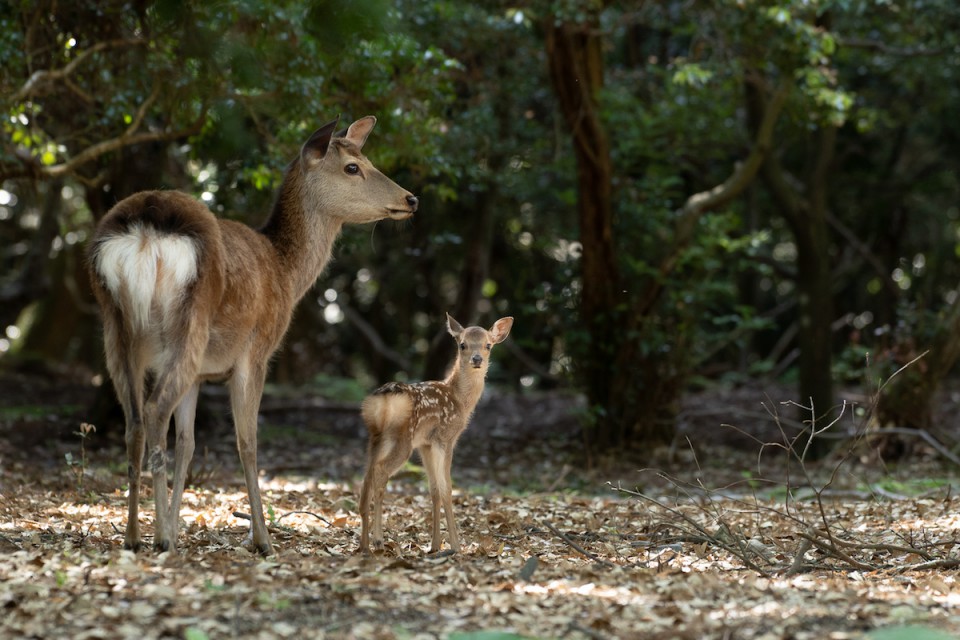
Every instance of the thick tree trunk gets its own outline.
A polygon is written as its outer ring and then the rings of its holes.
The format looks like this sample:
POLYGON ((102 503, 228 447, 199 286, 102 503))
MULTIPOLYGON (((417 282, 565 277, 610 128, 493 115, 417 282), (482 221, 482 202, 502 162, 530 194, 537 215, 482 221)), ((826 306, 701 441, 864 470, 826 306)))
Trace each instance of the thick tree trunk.
MULTIPOLYGON (((762 172, 764 180, 792 232, 797 250, 796 281, 799 313, 798 322, 800 419, 819 429, 827 425, 835 416, 832 362, 833 283, 830 260, 830 239, 827 215, 828 178, 836 142, 836 128, 827 126, 820 130, 807 181, 802 193, 789 178, 778 158, 772 157, 764 164, 762 172)), ((818 437, 807 451, 812 458, 821 457, 830 451, 830 441, 818 437)))
MULTIPOLYGON (((598 16, 594 13, 583 23, 558 22, 553 15, 545 19, 545 35, 550 77, 564 118, 570 130, 577 167, 578 215, 582 255, 580 260, 581 276, 580 323, 588 338, 578 357, 577 368, 590 406, 594 408, 599 419, 590 434, 597 449, 621 445, 621 434, 615 419, 603 413, 610 403, 615 373, 610 364, 622 341, 614 306, 618 303, 619 277, 613 238, 612 209, 612 167, 609 144, 597 102, 598 93, 603 84, 602 44, 598 16)), ((628 389, 627 393, 643 393, 638 389, 628 389)))

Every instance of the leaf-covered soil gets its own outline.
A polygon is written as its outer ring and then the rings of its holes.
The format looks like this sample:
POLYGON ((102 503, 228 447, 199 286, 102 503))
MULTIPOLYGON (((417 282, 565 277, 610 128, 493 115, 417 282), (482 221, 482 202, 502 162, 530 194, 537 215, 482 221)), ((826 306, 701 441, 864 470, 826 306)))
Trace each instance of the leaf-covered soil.
MULTIPOLYGON (((265 559, 244 550, 246 499, 229 426, 221 417, 202 428, 183 512, 178 554, 122 551, 125 505, 123 435, 102 425, 82 438, 80 426, 95 391, 85 385, 6 376, 0 409, 0 637, 61 638, 323 638, 494 637, 583 638, 854 638, 891 628, 917 638, 960 636, 960 590, 957 579, 960 503, 955 496, 956 470, 930 449, 917 445, 899 464, 883 463, 868 447, 803 468, 772 446, 760 453, 754 441, 775 442, 790 423, 772 418, 788 389, 715 390, 692 395, 685 403, 679 440, 671 447, 586 460, 577 424, 580 402, 565 393, 519 396, 493 393, 485 400, 454 458, 455 510, 466 549, 459 555, 427 555, 429 498, 416 460, 392 480, 386 506, 387 548, 380 556, 356 555, 359 526, 356 498, 363 467, 364 433, 353 404, 321 400, 312 394, 276 392, 264 398, 261 429, 261 482, 277 554, 265 559)), ((201 398, 215 416, 225 416, 223 392, 211 387, 201 398)), ((147 543, 152 530, 152 496, 147 490, 140 515, 147 543)))

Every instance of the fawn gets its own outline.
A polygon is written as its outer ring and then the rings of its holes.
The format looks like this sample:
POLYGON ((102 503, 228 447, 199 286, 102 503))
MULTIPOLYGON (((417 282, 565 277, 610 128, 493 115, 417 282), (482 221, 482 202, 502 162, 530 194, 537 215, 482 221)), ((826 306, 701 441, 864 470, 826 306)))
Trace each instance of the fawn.
POLYGON ((362 528, 359 552, 369 553, 371 540, 374 547, 381 548, 383 544, 382 509, 386 485, 389 479, 409 457, 414 449, 418 449, 428 477, 432 502, 432 536, 431 553, 440 551, 442 545, 440 533, 440 508, 442 503, 445 514, 450 547, 455 554, 461 550, 452 508, 451 463, 457 440, 466 428, 483 391, 492 346, 506 339, 513 324, 513 317, 500 318, 489 331, 477 326, 465 328, 447 314, 447 329, 459 345, 457 357, 446 380, 408 384, 395 382, 381 386, 362 402, 361 414, 369 432, 367 466, 360 497, 362 528))
POLYGON ((141 545, 138 510, 145 441, 149 451, 156 509, 154 547, 161 551, 176 549, 180 506, 188 467, 194 452, 194 422, 200 382, 219 379, 228 385, 235 430, 252 515, 249 542, 264 556, 272 552, 263 512, 257 473, 257 417, 269 361, 288 328, 294 308, 328 263, 333 244, 344 224, 407 219, 418 209, 418 199, 378 171, 360 151, 377 120, 369 115, 351 124, 343 136, 334 136, 338 118, 312 133, 286 171, 271 214, 260 230, 217 217, 200 201, 176 191, 150 191, 134 194, 115 205, 100 222, 89 249, 90 276, 103 319, 107 367, 125 415, 129 485, 128 518, 123 546, 136 551, 141 545), (172 493, 167 492, 167 437, 171 415, 175 417, 176 439, 172 493))

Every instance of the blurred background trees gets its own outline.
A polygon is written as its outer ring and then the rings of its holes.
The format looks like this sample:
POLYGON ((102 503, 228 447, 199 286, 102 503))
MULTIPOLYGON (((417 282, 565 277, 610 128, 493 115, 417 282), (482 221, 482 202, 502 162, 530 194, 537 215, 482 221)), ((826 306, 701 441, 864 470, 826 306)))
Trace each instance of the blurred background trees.
POLYGON ((853 386, 869 393, 905 363, 930 352, 886 387, 880 420, 927 427, 932 396, 960 353, 958 165, 960 92, 960 9, 950 0, 782 0, 717 2, 561 0, 494 1, 298 0, 209 3, 180 0, 0 0, 0 109, 0 368, 31 367, 103 380, 98 327, 83 267, 83 246, 95 223, 117 200, 140 189, 177 188, 196 194, 220 214, 258 225, 266 216, 282 168, 309 132, 338 113, 346 120, 371 113, 380 120, 367 152, 383 171, 423 198, 413 224, 346 230, 333 263, 301 306, 271 376, 277 382, 314 385, 319 394, 350 378, 365 388, 394 377, 440 376, 452 355, 442 329, 444 311, 469 324, 511 314, 517 319, 509 348, 495 362, 494 380, 524 393, 564 386, 585 395, 584 434, 595 450, 670 440, 679 399, 693 384, 748 384, 763 377, 795 383, 804 419, 827 420, 838 412, 837 388, 853 386))

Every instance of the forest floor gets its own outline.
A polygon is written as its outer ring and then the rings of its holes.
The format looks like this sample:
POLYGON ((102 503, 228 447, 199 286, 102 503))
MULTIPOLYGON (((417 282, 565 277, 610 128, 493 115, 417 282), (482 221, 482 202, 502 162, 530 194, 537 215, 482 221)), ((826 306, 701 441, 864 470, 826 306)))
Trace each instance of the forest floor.
MULTIPOLYGON (((458 449, 454 464, 455 510, 465 548, 460 555, 427 555, 429 498, 416 459, 392 480, 385 508, 387 544, 382 555, 358 556, 357 493, 363 470, 364 432, 354 404, 319 399, 315 394, 274 389, 264 398, 260 439, 261 482, 276 553, 265 559, 244 550, 246 498, 221 389, 207 387, 200 398, 214 418, 198 429, 198 446, 184 506, 178 553, 122 550, 126 513, 124 456, 117 428, 81 429, 96 389, 76 382, 6 374, 0 382, 0 637, 55 638, 433 638, 895 638, 934 639, 960 636, 958 468, 917 437, 898 462, 884 461, 865 443, 816 463, 801 464, 774 445, 794 428, 788 389, 766 386, 712 389, 690 394, 683 403, 678 439, 673 446, 586 459, 577 419, 583 405, 570 394, 488 395, 458 449)), ((142 501, 141 520, 147 544, 153 529, 150 489, 142 501)), ((855 427, 858 407, 850 407, 833 431, 855 427)))

